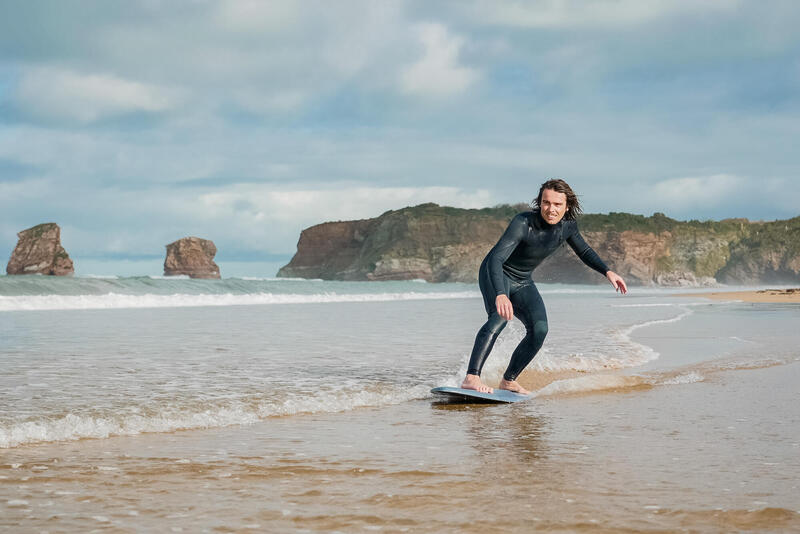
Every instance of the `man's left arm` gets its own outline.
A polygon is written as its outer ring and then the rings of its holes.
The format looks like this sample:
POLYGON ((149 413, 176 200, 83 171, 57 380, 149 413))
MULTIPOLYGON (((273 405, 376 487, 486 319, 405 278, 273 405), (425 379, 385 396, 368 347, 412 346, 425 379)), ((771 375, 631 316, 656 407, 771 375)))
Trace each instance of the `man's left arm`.
POLYGON ((623 294, 627 293, 627 287, 623 279, 618 275, 609 269, 599 256, 584 240, 575 226, 575 231, 566 241, 581 260, 588 266, 606 277, 615 289, 623 294))

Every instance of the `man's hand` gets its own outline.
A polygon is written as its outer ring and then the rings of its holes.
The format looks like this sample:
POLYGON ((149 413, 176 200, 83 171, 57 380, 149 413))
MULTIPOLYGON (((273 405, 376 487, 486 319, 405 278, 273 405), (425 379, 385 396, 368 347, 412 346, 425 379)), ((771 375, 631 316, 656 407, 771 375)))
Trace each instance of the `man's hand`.
POLYGON ((511 301, 506 295, 502 294, 496 297, 496 306, 498 314, 502 317, 508 321, 513 320, 513 307, 511 301))
POLYGON ((606 275, 607 278, 615 289, 623 294, 627 294, 627 287, 623 279, 618 275, 612 271, 608 271, 606 275))

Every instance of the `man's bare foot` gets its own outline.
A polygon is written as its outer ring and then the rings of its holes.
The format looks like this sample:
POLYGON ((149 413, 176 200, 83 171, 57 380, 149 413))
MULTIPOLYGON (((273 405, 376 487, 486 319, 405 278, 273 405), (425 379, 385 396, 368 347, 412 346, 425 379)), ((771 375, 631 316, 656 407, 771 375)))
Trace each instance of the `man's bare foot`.
POLYGON ((488 393, 493 393, 493 388, 489 387, 482 383, 479 375, 467 374, 464 380, 461 385, 461 388, 475 390, 479 392, 488 393))
POLYGON ((520 385, 516 380, 510 381, 502 379, 499 385, 499 389, 507 390, 524 395, 529 395, 531 392, 527 390, 520 385))

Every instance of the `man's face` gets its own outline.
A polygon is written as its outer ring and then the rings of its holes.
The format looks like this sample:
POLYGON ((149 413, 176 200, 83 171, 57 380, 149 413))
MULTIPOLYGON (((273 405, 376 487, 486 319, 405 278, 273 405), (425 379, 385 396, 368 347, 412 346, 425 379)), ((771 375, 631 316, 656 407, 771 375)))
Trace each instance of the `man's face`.
POLYGON ((540 210, 542 218, 549 224, 556 224, 562 219, 568 209, 566 195, 549 189, 543 189, 540 205, 540 210))

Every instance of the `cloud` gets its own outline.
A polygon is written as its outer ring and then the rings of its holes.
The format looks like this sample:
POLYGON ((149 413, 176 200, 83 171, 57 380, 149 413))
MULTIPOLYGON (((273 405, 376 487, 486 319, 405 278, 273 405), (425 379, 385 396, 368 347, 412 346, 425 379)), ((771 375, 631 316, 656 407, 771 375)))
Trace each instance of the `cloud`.
POLYGON ((238 88, 231 94, 241 108, 249 112, 261 114, 263 113, 286 112, 295 111, 299 109, 309 100, 310 92, 290 89, 284 90, 274 90, 270 92, 265 91, 255 88, 238 88))
POLYGON ((681 209, 696 207, 713 206, 726 203, 732 197, 741 194, 741 190, 747 181, 738 176, 727 174, 716 174, 710 176, 674 178, 658 182, 652 187, 653 198, 658 198, 666 205, 671 205, 681 209))
POLYGON ((428 202, 436 202, 444 205, 467 208, 484 207, 492 203, 492 195, 486 190, 465 191, 454 187, 348 187, 325 189, 309 189, 301 190, 281 189, 255 184, 240 184, 226 191, 202 194, 199 198, 203 211, 211 216, 222 217, 233 217, 255 223, 267 221, 274 221, 298 223, 302 218, 304 224, 314 224, 330 220, 345 220, 372 217, 391 209, 428 202))
MULTIPOLYGON (((662 212, 676 219, 718 219, 736 217, 744 217, 752 219, 765 219, 780 218, 792 213, 792 208, 787 209, 782 213, 780 192, 783 181, 770 178, 759 178, 723 173, 673 178, 642 185, 633 188, 631 197, 622 201, 625 210, 631 210, 634 205, 639 212, 662 212)), ((784 197, 795 199, 798 194, 790 189, 782 189, 784 197)))
POLYGON ((43 67, 31 67, 22 72, 15 94, 16 101, 28 112, 34 115, 46 118, 74 120, 84 123, 92 122, 103 118, 137 112, 163 112, 174 106, 176 101, 174 94, 158 87, 105 74, 81 74, 67 69, 43 67))
POLYGON ((479 71, 458 64, 460 50, 464 43, 463 38, 451 35, 445 26, 435 23, 426 23, 419 25, 415 28, 419 41, 424 46, 424 55, 417 62, 405 68, 401 74, 401 87, 406 93, 439 96, 445 96, 462 92, 474 84, 479 77, 479 71))
POLYGON ((740 2, 734 0, 723 2, 699 2, 691 0, 544 0, 536 2, 512 0, 488 3, 478 2, 472 6, 474 16, 480 20, 497 24, 520 27, 548 29, 581 28, 616 28, 640 25, 665 17, 695 12, 735 10, 740 2))
POLYGON ((258 33, 268 31, 279 31, 283 28, 291 28, 302 16, 302 6, 298 2, 283 0, 274 0, 267 2, 256 0, 225 0, 214 3, 213 8, 215 12, 213 16, 221 25, 235 32, 249 32, 258 33))

